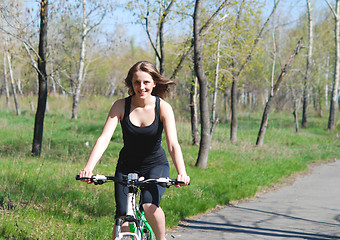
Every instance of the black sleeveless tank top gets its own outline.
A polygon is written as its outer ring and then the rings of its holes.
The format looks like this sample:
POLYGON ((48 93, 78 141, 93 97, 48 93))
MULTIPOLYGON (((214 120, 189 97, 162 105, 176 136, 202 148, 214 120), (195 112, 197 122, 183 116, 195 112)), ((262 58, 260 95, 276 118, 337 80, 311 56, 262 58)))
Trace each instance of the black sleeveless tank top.
POLYGON ((118 165, 117 167, 132 170, 139 171, 143 170, 148 169, 156 165, 164 164, 168 164, 165 152, 161 145, 161 141, 163 129, 163 124, 160 120, 160 99, 156 95, 155 114, 155 118, 152 124, 148 126, 143 127, 139 127, 132 124, 129 117, 130 113, 131 105, 131 95, 125 99, 125 110, 123 119, 121 121, 122 130, 123 134, 124 146, 120 152, 119 156, 118 165))

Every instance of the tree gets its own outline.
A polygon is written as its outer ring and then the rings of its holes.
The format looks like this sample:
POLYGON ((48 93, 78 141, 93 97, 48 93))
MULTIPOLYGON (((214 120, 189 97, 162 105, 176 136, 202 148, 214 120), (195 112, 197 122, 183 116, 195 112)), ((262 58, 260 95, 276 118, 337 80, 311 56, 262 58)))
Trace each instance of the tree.
POLYGON ((8 109, 10 106, 10 100, 9 100, 10 98, 8 85, 7 76, 6 58, 6 57, 5 53, 4 55, 3 53, 3 64, 4 80, 4 85, 6 97, 6 102, 8 109))
POLYGON ((212 104, 212 124, 210 134, 212 137, 214 129, 217 124, 219 120, 217 116, 217 104, 218 86, 219 81, 220 63, 220 57, 221 33, 221 27, 220 25, 217 43, 216 56, 216 64, 214 82, 212 104))
POLYGON ((148 11, 146 16, 145 19, 145 25, 147 34, 151 44, 159 63, 159 70, 161 74, 163 74, 165 69, 165 63, 164 34, 164 26, 167 17, 173 4, 174 4, 175 0, 171 0, 166 6, 165 4, 167 3, 163 2, 160 5, 158 25, 157 30, 158 28, 157 33, 158 39, 156 40, 156 44, 153 42, 150 34, 148 21, 149 21, 148 17, 150 12, 148 11), (158 52, 157 45, 157 41, 159 44, 159 50, 158 52))
POLYGON ((40 0, 40 24, 39 45, 38 68, 39 72, 38 73, 39 84, 38 103, 37 109, 35 117, 34 134, 32 148, 32 154, 35 156, 40 156, 43 136, 43 132, 45 112, 46 108, 47 96, 47 84, 46 63, 47 41, 48 10, 48 0, 40 0))
POLYGON ((9 53, 9 51, 6 52, 7 57, 9 73, 10 77, 12 90, 13 94, 17 116, 19 116, 21 115, 21 111, 19 106, 17 94, 16 90, 16 86, 15 86, 13 73, 11 61, 11 57, 9 53))
MULTIPOLYGON (((230 134, 230 138, 231 142, 236 142, 237 140, 237 130, 238 126, 237 111, 237 98, 238 78, 237 73, 235 67, 236 61, 234 53, 231 57, 231 61, 230 66, 232 74, 232 78, 231 97, 231 117, 230 134)), ((236 44, 236 33, 239 29, 239 27, 241 19, 241 14, 244 6, 245 0, 243 0, 241 3, 237 13, 237 17, 235 23, 235 30, 232 42, 232 52, 234 51, 234 47, 236 44)))
POLYGON ((193 74, 191 86, 190 91, 190 107, 191 115, 190 113, 191 121, 192 140, 192 144, 198 146, 199 144, 199 139, 198 120, 198 116, 197 101, 198 97, 197 88, 197 77, 193 74))
POLYGON ((156 65, 159 66, 159 72, 164 75, 165 67, 165 61, 166 57, 165 50, 165 25, 168 21, 170 12, 176 12, 171 10, 175 5, 183 4, 186 2, 181 1, 177 4, 175 4, 177 0, 163 0, 159 1, 141 0, 135 1, 129 1, 126 7, 137 15, 137 23, 141 24, 145 29, 149 42, 152 48, 155 55, 156 61, 156 65), (140 9, 138 13, 136 13, 136 9, 140 9))
MULTIPOLYGON (((232 143, 236 142, 237 140, 237 131, 238 127, 237 112, 237 97, 238 79, 240 75, 243 71, 251 59, 256 49, 257 45, 261 39, 265 28, 267 24, 273 15, 280 1, 281 0, 276 0, 278 1, 274 1, 274 5, 272 11, 268 17, 258 33, 258 34, 253 43, 253 44, 245 58, 241 60, 238 69, 236 69, 233 67, 236 65, 234 57, 232 57, 232 61, 231 65, 234 69, 232 71, 232 78, 231 99, 231 118, 230 135, 230 139, 232 143)), ((238 23, 239 18, 240 20, 240 16, 238 16, 236 23, 235 29, 238 29, 239 24, 238 23)), ((240 15, 242 8, 242 4, 241 6, 238 15, 240 15)))
POLYGON ((334 76, 333 84, 332 88, 330 104, 329 116, 328 125, 328 130, 334 130, 335 128, 335 120, 336 110, 338 91, 339 87, 340 67, 340 0, 336 0, 336 5, 335 10, 333 7, 329 2, 328 0, 325 0, 330 8, 334 16, 335 24, 335 30, 334 28, 335 35, 335 44, 336 48, 335 53, 334 76))
MULTIPOLYGON (((194 39, 190 37, 190 38, 186 40, 185 47, 183 48, 183 52, 180 57, 178 62, 171 75, 171 79, 177 78, 176 77, 178 73, 181 69, 183 65, 184 62, 188 57, 192 53, 194 45, 194 39)), ((230 0, 224 0, 218 7, 216 11, 212 14, 200 28, 197 32, 202 36, 208 31, 210 27, 213 23, 213 21, 218 14, 228 5, 230 4, 230 0)))
POLYGON ((333 16, 327 13, 329 9, 328 8, 321 9, 315 8, 314 12, 314 16, 327 16, 321 21, 315 21, 314 28, 314 33, 315 39, 318 39, 318 41, 314 41, 313 52, 313 69, 311 78, 313 86, 313 97, 312 95, 314 109, 315 109, 319 117, 322 117, 324 112, 323 109, 329 111, 329 90, 328 86, 331 86, 331 82, 333 82, 332 74, 333 70, 334 57, 335 46, 333 41, 330 41, 330 39, 334 39, 334 31, 333 16))
POLYGON ((193 33, 194 45, 194 67, 196 76, 197 76, 200 88, 200 103, 201 125, 201 136, 199 152, 198 158, 196 164, 200 168, 206 169, 207 165, 210 145, 211 144, 210 125, 209 115, 208 92, 208 80, 205 75, 203 66, 204 62, 203 55, 203 47, 202 38, 199 31, 201 24, 201 13, 202 15, 201 0, 196 0, 195 6, 194 17, 194 29, 193 33))
POLYGON ((305 128, 307 127, 308 118, 307 113, 308 103, 308 99, 309 85, 311 73, 312 62, 313 42, 313 27, 312 14, 312 10, 310 0, 305 0, 307 1, 307 5, 308 25, 308 51, 306 69, 304 85, 303 94, 303 101, 302 122, 302 127, 305 128))
POLYGON ((292 55, 290 56, 285 65, 282 69, 281 73, 279 76, 277 81, 274 86, 273 92, 270 96, 266 104, 263 114, 260 128, 256 143, 256 146, 262 146, 263 144, 264 137, 267 127, 269 115, 273 104, 273 100, 277 94, 283 81, 283 79, 287 73, 288 70, 294 58, 299 52, 302 46, 302 37, 298 42, 294 50, 292 55))
POLYGON ((92 8, 88 14, 87 12, 87 0, 82 0, 82 11, 83 15, 82 20, 82 28, 80 48, 79 64, 78 69, 77 77, 76 81, 71 81, 73 97, 72 114, 72 118, 77 120, 78 116, 78 110, 81 88, 85 78, 85 71, 84 66, 85 68, 86 46, 86 42, 88 35, 91 31, 92 30, 101 23, 104 18, 105 14, 106 16, 106 11, 104 7, 104 9, 100 16, 98 21, 94 24, 92 26, 88 24, 88 17, 97 9, 99 9, 103 7, 100 2, 93 7, 93 10, 92 8))
MULTIPOLYGON (((34 133, 32 147, 32 154, 35 156, 40 156, 43 134, 44 119, 45 115, 47 96, 47 84, 46 63, 47 41, 48 8, 48 0, 42 0, 39 2, 40 8, 40 22, 39 45, 39 52, 37 52, 29 41, 29 40, 25 38, 27 33, 26 31, 30 31, 29 27, 30 22, 27 23, 24 18, 22 14, 22 22, 18 21, 18 15, 13 15, 11 10, 6 6, 3 8, 1 8, 1 14, 5 17, 8 24, 8 28, 0 27, 0 29, 8 35, 21 42, 25 47, 32 61, 34 59, 30 53, 31 50, 37 57, 38 64, 32 63, 32 65, 35 69, 38 74, 39 89, 38 96, 38 104, 37 111, 35 116, 34 133), (24 23, 28 25, 25 26, 20 26, 24 23), (15 22, 14 25, 11 21, 15 22)), ((20 11, 19 5, 15 5, 12 4, 8 6, 14 7, 15 12, 16 11, 20 11)), ((8 56, 9 69, 11 72, 11 63, 9 55, 8 56)), ((25 13, 31 11, 27 10, 25 13)), ((11 79, 13 78, 11 75, 11 79)))
MULTIPOLYGON (((20 52, 20 48, 17 48, 18 42, 23 42, 24 30, 22 29, 30 29, 26 24, 24 27, 24 23, 28 22, 27 19, 27 15, 25 11, 21 15, 22 5, 20 2, 11 2, 10 4, 6 3, 0 3, 0 31, 6 34, 2 39, 3 54, 4 64, 3 68, 4 70, 4 81, 6 96, 7 106, 10 107, 9 96, 10 94, 7 80, 9 76, 17 115, 20 116, 21 112, 17 95, 17 89, 18 87, 15 81, 17 75, 15 72, 15 61, 13 61, 20 52), (7 65, 8 67, 8 76, 7 73, 7 65), (19 19, 19 14, 21 14, 19 19)), ((19 73, 17 78, 20 79, 19 73)), ((19 93, 21 93, 19 88, 19 93)))
POLYGON ((299 128, 298 113, 298 104, 299 98, 298 98, 294 88, 293 86, 292 79, 291 82, 291 91, 293 99, 293 113, 295 124, 295 130, 297 134, 299 132, 299 128))
MULTIPOLYGON (((197 114, 196 103, 197 95, 196 90, 197 82, 195 75, 191 84, 190 99, 191 118, 192 138, 192 142, 194 145, 198 145, 199 140, 197 126, 197 114)), ((212 15, 208 17, 204 24, 200 25, 196 25, 196 34, 200 36, 200 38, 206 34, 210 29, 214 22, 213 21, 220 12, 230 3, 228 0, 224 0, 218 7, 212 15)), ((192 37, 187 40, 183 49, 183 53, 180 58, 178 63, 174 69, 171 78, 175 78, 181 69, 185 60, 191 55, 193 48, 194 50, 195 37, 192 37)), ((209 142, 209 146, 205 149, 200 150, 198 158, 196 165, 198 166, 203 160, 202 168, 206 167, 208 159, 208 154, 211 140, 207 141, 207 136, 202 140, 203 136, 203 132, 201 130, 201 137, 200 141, 206 144, 209 142)), ((209 130, 210 134, 210 139, 213 132, 213 127, 216 125, 217 121, 215 121, 212 128, 209 130)), ((204 134, 206 134, 209 128, 209 124, 206 123, 204 134)), ((207 113, 205 121, 209 122, 209 113, 207 113)), ((207 86, 207 91, 209 90, 208 81, 205 76, 207 86)), ((201 103, 202 94, 199 94, 201 103)), ((217 65, 216 69, 219 69, 219 65, 217 65)), ((202 118, 202 111, 201 113, 201 120, 202 118)), ((195 68, 195 74, 197 74, 195 68)), ((209 101, 207 99, 203 101, 209 101)), ((218 72, 217 77, 218 79, 218 72)))

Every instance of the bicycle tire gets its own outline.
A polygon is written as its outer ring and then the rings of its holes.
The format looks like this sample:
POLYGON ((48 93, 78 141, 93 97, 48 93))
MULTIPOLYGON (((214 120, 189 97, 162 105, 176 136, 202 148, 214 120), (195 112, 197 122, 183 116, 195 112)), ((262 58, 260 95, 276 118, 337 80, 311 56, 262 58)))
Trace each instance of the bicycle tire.
POLYGON ((150 233, 149 229, 145 228, 143 230, 142 240, 151 240, 151 231, 150 233))

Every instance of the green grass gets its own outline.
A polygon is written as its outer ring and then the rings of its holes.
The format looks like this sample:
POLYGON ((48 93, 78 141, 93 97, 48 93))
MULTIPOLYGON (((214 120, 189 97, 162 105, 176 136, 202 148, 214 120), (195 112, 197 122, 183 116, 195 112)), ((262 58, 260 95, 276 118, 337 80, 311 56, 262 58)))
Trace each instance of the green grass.
MULTIPOLYGON (((70 120, 71 104, 69 99, 49 97, 49 110, 46 114, 42 156, 38 159, 30 155, 33 134, 34 112, 29 109, 28 99, 21 99, 23 115, 18 118, 13 110, 9 111, 1 104, 0 113, 0 239, 108 239, 112 232, 114 211, 114 201, 113 184, 98 186, 89 185, 75 181, 74 177, 83 167, 92 148, 84 146, 87 141, 92 147, 102 130, 108 110, 112 103, 112 99, 98 98, 82 99, 80 109, 79 120, 70 120)), ((199 147, 189 145, 191 141, 190 124, 186 122, 177 122, 178 133, 188 172, 192 180, 190 187, 168 189, 163 198, 161 205, 164 210, 168 227, 176 225, 180 219, 200 213, 219 205, 224 205, 231 201, 253 196, 257 191, 281 182, 287 177, 296 172, 305 170, 309 163, 329 160, 340 157, 339 126, 333 133, 326 130, 327 118, 317 118, 310 114, 308 128, 295 133, 293 118, 288 113, 271 113, 263 148, 256 148, 255 143, 262 113, 257 112, 251 113, 241 112, 239 119, 238 142, 230 145, 228 124, 219 124, 215 131, 207 169, 202 170, 195 167, 199 147)), ((96 173, 110 174, 114 172, 119 150, 122 146, 121 131, 119 126, 109 147, 95 170, 96 173)), ((171 163, 171 176, 176 177, 175 170, 171 163)))

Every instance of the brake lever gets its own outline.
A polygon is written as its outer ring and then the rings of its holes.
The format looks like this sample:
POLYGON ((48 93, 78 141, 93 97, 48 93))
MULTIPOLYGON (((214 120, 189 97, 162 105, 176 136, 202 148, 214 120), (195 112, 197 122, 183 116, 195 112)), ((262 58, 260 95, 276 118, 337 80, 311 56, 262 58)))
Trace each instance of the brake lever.
POLYGON ((98 181, 94 181, 92 182, 96 185, 101 185, 105 183, 107 181, 100 180, 96 180, 98 181))

